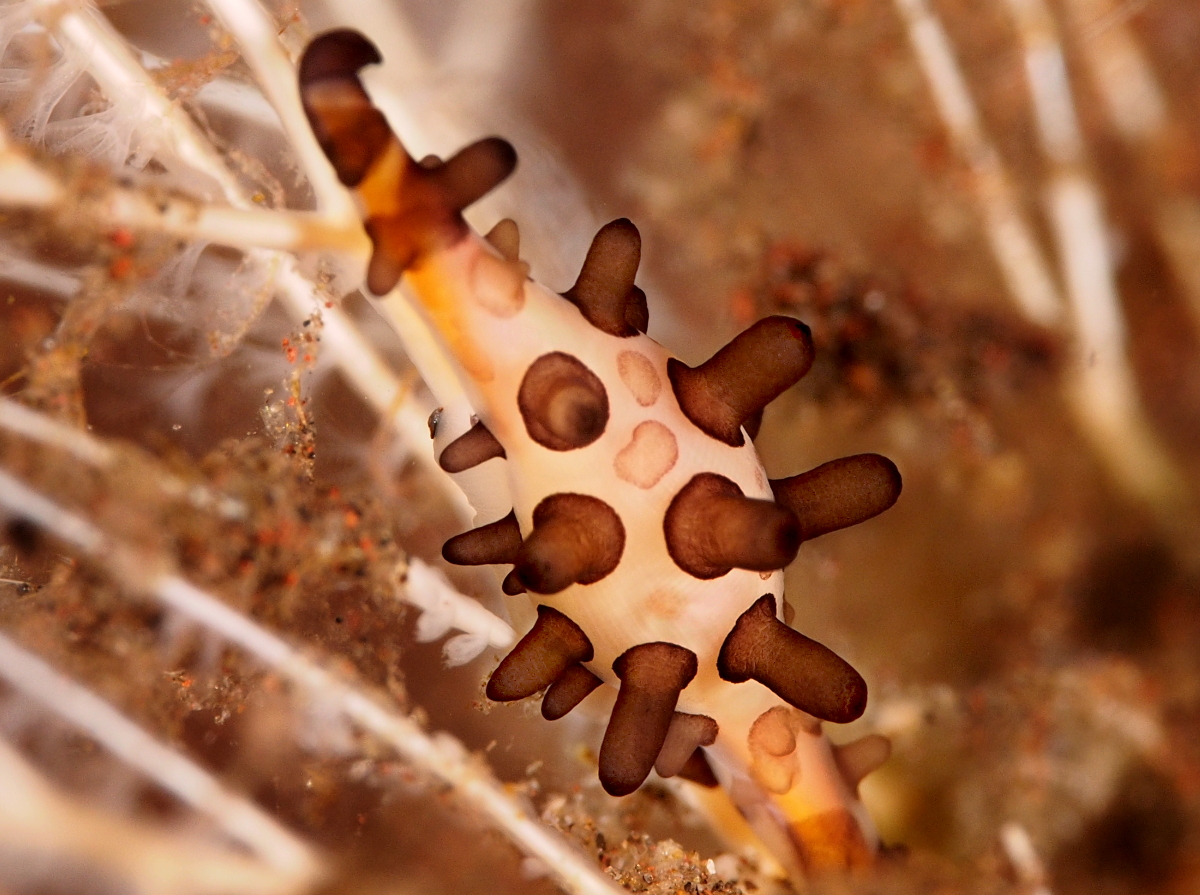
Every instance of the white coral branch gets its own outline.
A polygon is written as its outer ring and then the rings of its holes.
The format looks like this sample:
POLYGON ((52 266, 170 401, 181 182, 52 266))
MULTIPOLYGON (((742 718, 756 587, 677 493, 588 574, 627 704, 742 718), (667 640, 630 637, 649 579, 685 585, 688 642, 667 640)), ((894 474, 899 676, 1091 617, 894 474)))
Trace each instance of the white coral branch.
POLYGON ((1016 872, 1017 877, 1030 895, 1053 895, 1048 885, 1048 875, 1029 834, 1024 826, 1016 822, 1008 822, 1002 826, 999 837, 1002 849, 1016 872))
MULTIPOLYGON (((122 459, 118 449, 88 433, 44 414, 27 408, 11 399, 0 397, 0 428, 45 446, 65 451, 78 460, 99 469, 115 467, 122 459)), ((248 509, 242 501, 215 491, 203 484, 187 482, 164 469, 156 469, 153 476, 154 483, 166 496, 183 498, 197 508, 215 511, 224 518, 239 520, 247 517, 248 509)))
POLYGON ((308 890, 310 881, 291 869, 273 868, 253 858, 214 847, 187 835, 167 832, 79 804, 58 790, 6 743, 0 740, 0 838, 0 880, 23 887, 49 882, 61 885, 77 881, 78 873, 102 870, 141 895, 287 895, 308 890))
POLYGON ((976 199, 980 206, 992 251, 1010 292, 1023 312, 1030 320, 1043 325, 1055 325, 1061 316, 1063 303, 1050 271, 1050 267, 1033 234, 1032 228, 1020 210, 1010 176, 996 148, 986 133, 977 107, 969 91, 944 29, 924 0, 894 0, 907 28, 910 41, 930 86, 937 109, 959 155, 971 170, 976 199))
MULTIPOLYGON (((1106 237, 1103 204, 1097 185, 1086 172, 1084 150, 1063 57, 1048 10, 1042 0, 1008 0, 1021 40, 1042 150, 1055 168, 1046 195, 1061 263, 1076 365, 1067 396, 1083 431, 1119 488, 1156 509, 1166 528, 1174 531, 1182 497, 1181 477, 1145 417, 1125 349, 1125 329, 1106 237)), ((1028 317, 1041 324, 1057 323, 1063 303, 1030 227, 1018 212, 1007 172, 986 133, 944 29, 925 0, 895 0, 934 96, 936 108, 959 153, 974 175, 976 192, 996 255, 1011 290, 1028 317)))
POLYGON ((445 733, 430 735, 415 721, 385 706, 378 698, 339 678, 242 614, 173 573, 163 570, 161 559, 154 561, 127 545, 115 541, 89 520, 56 504, 7 473, 0 471, 0 507, 35 523, 106 569, 120 585, 136 593, 148 595, 242 648, 277 673, 304 689, 323 705, 334 706, 359 727, 387 743, 411 766, 448 786, 501 830, 520 848, 543 863, 567 891, 579 895, 617 895, 621 890, 559 835, 534 819, 491 773, 486 764, 473 758, 456 739, 445 733))
POLYGON ((322 212, 332 220, 344 221, 359 227, 359 218, 350 195, 338 181, 314 137, 298 98, 294 65, 281 42, 274 22, 260 4, 252 0, 206 0, 208 6, 214 11, 242 48, 243 57, 251 68, 264 93, 279 116, 293 151, 297 153, 301 166, 314 192, 322 212))
MULTIPOLYGON (((97 696, 62 675, 0 633, 0 677, 29 698, 34 699, 91 736, 127 764, 135 768, 194 809, 211 818, 228 836, 250 848, 258 857, 282 874, 292 875, 296 883, 312 882, 321 875, 320 863, 309 848, 250 801, 226 789, 217 779, 177 751, 164 745, 97 696)), ((7 491, 6 475, 0 474, 0 489, 7 491)), ((80 534, 88 523, 71 525, 80 534)))
MULTIPOLYGON (((91 6, 54 0, 38 0, 37 8, 43 20, 83 62, 107 96, 118 99, 135 114, 140 131, 154 143, 215 182, 228 205, 246 212, 256 208, 212 144, 206 139, 180 105, 169 100, 133 55, 123 40, 102 15, 91 6)), ((338 367, 384 419, 391 423, 419 463, 432 470, 435 466, 425 433, 424 414, 406 406, 406 389, 343 312, 335 305, 321 309, 325 324, 326 348, 338 367)), ((266 281, 273 278, 282 302, 294 319, 305 320, 317 306, 315 285, 300 272, 292 255, 266 249, 248 249, 247 257, 266 281)), ((361 263, 368 248, 362 229, 345 231, 357 237, 355 245, 346 254, 361 263)), ((464 504, 454 488, 446 482, 445 491, 460 510, 464 504)), ((445 389, 458 388, 456 379, 444 384, 445 389)), ((333 231, 341 232, 342 223, 335 221, 333 231)), ((407 343, 414 337, 403 332, 407 343)))
POLYGON ((1022 46, 1041 149, 1053 167, 1047 198, 1071 310, 1078 366, 1071 389, 1078 417, 1112 475, 1125 490, 1154 506, 1163 518, 1173 518, 1185 494, 1184 481, 1144 415, 1126 349, 1126 330, 1107 233, 1102 193, 1087 170, 1087 158, 1064 57, 1051 12, 1043 0, 1007 0, 1022 46))
POLYGON ((109 184, 82 193, 72 189, 47 168, 30 159, 12 145, 0 141, 0 203, 15 208, 30 208, 70 217, 74 225, 92 220, 98 232, 118 227, 239 248, 258 248, 288 251, 319 250, 352 253, 359 247, 361 227, 339 224, 318 213, 218 206, 180 194, 168 194, 109 184))
POLYGON ((1139 163, 1166 186, 1167 193, 1155 210, 1156 233, 1168 260, 1187 296, 1194 319, 1200 324, 1200 205, 1167 169, 1178 151, 1173 144, 1179 137, 1172 132, 1165 94, 1143 47, 1125 19, 1133 12, 1128 4, 1117 4, 1109 0, 1069 0, 1065 6, 1081 36, 1077 44, 1108 116, 1123 139, 1137 151, 1139 163))

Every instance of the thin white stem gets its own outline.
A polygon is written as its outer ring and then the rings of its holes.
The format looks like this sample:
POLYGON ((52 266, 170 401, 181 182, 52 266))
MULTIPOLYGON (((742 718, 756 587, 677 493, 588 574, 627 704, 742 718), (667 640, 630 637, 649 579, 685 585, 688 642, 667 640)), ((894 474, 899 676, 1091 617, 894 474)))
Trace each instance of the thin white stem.
POLYGON ((40 168, 23 153, 17 150, 8 138, 7 128, 0 126, 0 198, 12 204, 22 206, 53 206, 61 204, 67 197, 64 187, 54 176, 40 168))
POLYGON ((188 165, 214 179, 232 205, 250 208, 248 201, 235 202, 233 198, 241 193, 236 179, 181 106, 168 98, 139 63, 125 41, 94 6, 74 0, 32 0, 45 24, 55 32, 73 55, 84 65, 108 98, 120 102, 142 122, 157 122, 157 127, 145 130, 148 137, 161 139, 160 147, 171 151, 188 165))
POLYGON ((8 398, 0 398, 0 427, 32 441, 67 452, 77 459, 91 466, 108 467, 116 457, 112 448, 84 431, 32 410, 8 398))
MULTIPOLYGON (((54 28, 85 62, 107 95, 141 110, 143 130, 156 136, 178 157, 214 180, 228 203, 236 209, 250 210, 256 208, 214 148, 178 104, 170 102, 132 55, 122 39, 95 8, 77 8, 60 0, 38 0, 48 26, 54 28)), ((342 372, 384 419, 392 423, 419 463, 431 471, 435 469, 431 451, 421 449, 428 443, 423 426, 416 425, 416 414, 405 404, 401 383, 337 305, 321 308, 327 335, 326 348, 342 372)), ((298 269, 292 255, 264 249, 249 249, 246 257, 268 277, 272 273, 284 305, 295 320, 307 319, 317 307, 315 286, 298 269)), ((419 332, 417 337, 401 329, 400 338, 413 353, 422 349, 418 343, 429 336, 419 332)), ((462 513, 463 502, 456 490, 438 471, 434 480, 445 483, 444 491, 462 513)), ((358 259, 365 257, 368 243, 360 228, 351 254, 358 259)))
MULTIPOLYGON (((394 430, 412 458, 430 474, 434 482, 441 484, 443 495, 461 518, 470 518, 469 508, 460 491, 449 482, 434 458, 427 423, 428 415, 413 398, 404 384, 366 339, 348 315, 337 306, 328 304, 320 309, 323 324, 322 345, 336 361, 338 369, 373 408, 394 430)), ((275 279, 279 289, 278 298, 294 319, 303 320, 314 312, 312 285, 300 272, 290 256, 282 255, 275 279)), ((410 357, 430 343, 412 337, 407 331, 397 331, 410 357)))
POLYGON ((959 155, 971 171, 976 199, 980 207, 991 248, 1009 291, 1027 317, 1037 323, 1050 326, 1060 322, 1063 304, 1046 260, 1029 224, 1020 210, 1010 176, 998 152, 988 136, 943 27, 924 0, 894 0, 905 23, 910 41, 931 88, 936 107, 959 155))
POLYGON ((1126 139, 1135 142, 1160 136, 1168 123, 1168 115, 1165 98, 1149 60, 1125 20, 1125 15, 1132 4, 1124 3, 1121 10, 1110 0, 1067 0, 1065 6, 1080 33, 1078 45, 1110 119, 1126 139))
POLYGON ((194 95, 195 101, 207 110, 237 119, 261 129, 274 131, 282 134, 282 123, 274 109, 263 95, 254 85, 219 75, 201 86, 194 95))
POLYGON ((261 5, 253 0, 206 0, 208 6, 214 11, 241 46, 244 58, 251 68, 265 94, 279 116, 292 148, 297 154, 301 165, 323 212, 332 219, 358 224, 358 216, 349 192, 340 184, 316 141, 299 100, 294 64, 279 39, 276 25, 261 5))
POLYGON ((1189 196, 1178 194, 1162 202, 1157 210, 1155 221, 1157 234, 1173 270, 1184 289, 1189 300, 1188 305, 1196 325, 1200 328, 1200 203, 1189 196))
POLYGON ((145 895, 287 895, 310 889, 313 880, 302 876, 297 868, 274 868, 251 856, 216 847, 195 836, 172 833, 80 804, 59 791, 13 748, 0 739, 0 837, 5 857, 22 865, 19 876, 23 881, 78 882, 81 866, 102 871, 125 889, 145 895))
POLYGON ((82 197, 15 149, 0 150, 0 204, 16 208, 29 208, 71 214, 73 222, 94 221, 98 230, 119 227, 240 248, 258 248, 287 251, 320 250, 353 254, 360 246, 361 230, 357 222, 352 226, 339 225, 322 214, 254 208, 238 208, 214 205, 181 195, 154 194, 113 184, 82 197))
POLYGON ((113 541, 88 520, 56 504, 0 470, 0 506, 48 530, 108 570, 122 586, 154 598, 247 651, 282 676, 305 689, 325 705, 335 706, 357 725, 389 744, 407 763, 447 785, 513 840, 518 847, 543 863, 567 891, 579 895, 620 895, 621 890, 559 835, 535 820, 494 776, 484 762, 474 759, 450 734, 428 734, 417 722, 384 706, 376 697, 357 689, 293 649, 287 643, 212 596, 125 545, 113 541))
MULTIPOLYGON (((1125 353, 1125 332, 1104 227, 1103 203, 1094 182, 1085 174, 1083 143, 1064 62, 1050 15, 1042 0, 1008 0, 1023 46, 1041 147, 1056 169, 1047 196, 1065 283, 1078 365, 1069 387, 1069 399, 1084 431, 1121 489, 1153 505, 1167 521, 1181 503, 1181 478, 1144 417, 1125 353)), ((1044 324, 1056 321, 1063 305, 1040 249, 1016 206, 1008 176, 984 129, 943 27, 925 0, 895 0, 932 90, 938 111, 958 150, 975 175, 976 187, 997 257, 1013 292, 1029 317, 1044 324)))
POLYGON ((1123 489, 1169 515, 1184 502, 1183 480, 1144 415, 1126 352, 1126 331, 1107 236, 1103 200, 1095 181, 1087 174, 1085 149, 1065 62, 1052 15, 1043 0, 1007 0, 1022 46, 1042 151, 1054 166, 1047 198, 1071 308, 1078 363, 1072 389, 1076 412, 1085 430, 1116 481, 1123 489))
POLYGON ((1143 169, 1166 190, 1166 196, 1159 199, 1155 211, 1155 231, 1167 259, 1184 292, 1195 321, 1200 325, 1200 202, 1181 189, 1166 160, 1176 156, 1173 140, 1179 139, 1171 132, 1166 98, 1149 59, 1126 19, 1138 10, 1141 4, 1115 3, 1111 0, 1070 0, 1065 5, 1080 36, 1078 42, 1082 58, 1110 119, 1124 140, 1136 150, 1143 169))
MULTIPOLYGON (((65 451, 78 460, 98 468, 108 468, 126 459, 112 446, 82 430, 28 408, 11 399, 0 397, 0 428, 45 446, 65 451)), ((249 514, 246 505, 240 500, 214 491, 202 484, 189 483, 165 470, 154 469, 153 479, 161 490, 170 497, 184 497, 196 508, 213 510, 226 519, 244 519, 249 514)))
POLYGON ((20 284, 36 291, 49 293, 62 298, 69 298, 77 293, 80 285, 78 279, 54 266, 14 255, 16 248, 8 245, 0 245, 0 279, 6 282, 20 284))
POLYGON ((228 835, 253 850, 267 864, 305 879, 314 879, 321 874, 319 861, 308 847, 247 799, 229 791, 214 777, 181 754, 164 745, 94 694, 62 675, 0 633, 0 677, 27 696, 34 699, 85 732, 104 747, 198 811, 210 817, 228 835))
POLYGON ((1026 887, 1030 895, 1051 895, 1046 871, 1029 834, 1024 826, 1011 820, 1001 827, 999 838, 1003 849, 1014 869, 1020 882, 1026 887))

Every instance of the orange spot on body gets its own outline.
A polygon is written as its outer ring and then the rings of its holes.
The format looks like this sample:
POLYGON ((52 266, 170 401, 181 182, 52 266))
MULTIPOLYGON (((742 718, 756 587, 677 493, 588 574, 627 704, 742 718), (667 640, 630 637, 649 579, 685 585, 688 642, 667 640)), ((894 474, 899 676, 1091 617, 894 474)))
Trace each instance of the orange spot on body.
POLYGON ((429 314, 437 331, 446 342, 454 356, 472 378, 481 383, 489 382, 496 376, 491 361, 476 341, 474 334, 463 318, 459 302, 464 285, 454 271, 445 269, 450 265, 441 265, 422 259, 408 271, 410 283, 419 300, 429 314))
POLYGON ((873 855, 855 818, 846 809, 831 809, 791 823, 792 838, 806 870, 815 872, 869 866, 873 860, 873 855))
POLYGON ((471 273, 471 297, 488 313, 501 318, 512 317, 524 308, 524 276, 519 266, 482 251, 478 256, 471 273))
POLYGON ((652 362, 641 353, 629 349, 618 354, 618 372, 623 382, 640 406, 648 407, 655 403, 661 391, 662 382, 652 362))
POLYGON ((111 278, 116 279, 123 279, 129 276, 133 271, 133 263, 131 259, 124 256, 113 259, 109 266, 109 273, 111 278))
POLYGON ((672 589, 661 588, 655 590, 645 599, 644 608, 647 613, 667 620, 673 620, 679 618, 688 603, 686 596, 672 589))
POLYGON ((628 444, 619 452, 614 461, 614 469, 619 478, 644 490, 654 487, 675 465, 678 458, 678 446, 675 436, 666 426, 656 421, 646 421, 636 427, 628 444))

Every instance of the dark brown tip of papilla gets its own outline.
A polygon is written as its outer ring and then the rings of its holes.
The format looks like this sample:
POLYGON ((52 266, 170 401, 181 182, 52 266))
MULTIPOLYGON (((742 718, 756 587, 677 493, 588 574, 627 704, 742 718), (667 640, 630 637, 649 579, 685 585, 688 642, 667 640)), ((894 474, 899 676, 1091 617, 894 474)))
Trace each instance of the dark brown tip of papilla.
POLYGON ((556 594, 572 584, 592 584, 604 578, 615 569, 623 553, 625 542, 625 529, 614 509, 602 500, 588 495, 561 493, 548 496, 536 506, 532 514, 533 530, 521 546, 514 560, 516 579, 533 593, 556 594))
POLYGON ((563 296, 577 307, 588 322, 605 333, 618 337, 629 337, 645 331, 648 316, 644 293, 634 285, 641 252, 641 240, 637 228, 627 219, 617 219, 602 227, 594 237, 576 282, 563 296))
POLYGON ((716 739, 719 729, 716 721, 708 716, 682 713, 675 711, 665 740, 654 765, 655 769, 659 775, 665 778, 676 776, 699 747, 711 745, 716 739))
POLYGON ((359 32, 344 29, 327 32, 316 37, 305 50, 299 65, 299 87, 304 110, 320 146, 332 163, 341 182, 350 187, 357 186, 393 137, 384 116, 373 106, 358 77, 359 68, 382 61, 378 50, 359 32))
POLYGON ((609 417, 609 403, 606 390, 599 377, 574 356, 561 352, 553 352, 541 356, 531 364, 522 380, 517 397, 518 406, 528 434, 537 443, 551 450, 566 451, 582 448, 592 443, 604 433, 609 417))
POLYGON ((718 786, 719 782, 710 765, 702 749, 696 749, 684 764, 676 776, 707 788, 714 788, 718 786))
POLYGON ((537 606, 538 617, 533 627, 510 652, 490 676, 485 693, 490 700, 504 702, 526 698, 550 686, 570 668, 590 659, 595 655, 590 641, 581 629, 565 615, 548 606, 537 606))
POLYGON ((457 211, 464 209, 503 182, 515 169, 518 155, 512 145, 500 137, 488 137, 466 147, 440 165, 429 169, 447 206, 457 211))
POLYGON ((506 261, 519 261, 520 240, 519 227, 512 218, 504 218, 495 224, 490 231, 486 234, 485 238, 501 255, 506 261))
POLYGON ((673 498, 664 516, 664 534, 669 555, 681 569, 696 578, 709 579, 720 577, 735 568, 764 572, 784 568, 794 559, 800 543, 797 522, 791 511, 770 501, 746 498, 737 484, 726 478, 712 473, 700 473, 693 477, 673 498))
POLYGON ((876 454, 863 454, 833 460, 802 474, 769 482, 777 501, 794 512, 798 518, 802 540, 806 540, 865 521, 883 512, 895 503, 901 493, 902 483, 900 474, 893 461, 876 454))
POLYGON ((448 562, 458 565, 479 565, 499 563, 513 563, 518 554, 522 542, 520 530, 514 512, 510 513, 502 519, 453 537, 446 541, 442 549, 443 558, 448 562))
POLYGON ((321 79, 355 76, 359 70, 367 65, 380 63, 383 59, 376 46, 359 32, 352 29, 335 29, 323 33, 313 38, 303 53, 299 66, 299 80, 302 87, 321 79))
POLYGON ((641 288, 634 286, 630 291, 625 308, 625 320, 627 324, 640 333, 647 333, 649 322, 648 304, 645 293, 641 288))
POLYGON ((743 425, 746 435, 752 439, 756 439, 760 431, 763 417, 763 411, 759 410, 748 418, 743 425))
POLYGON ((668 375, 682 412, 701 430, 724 443, 737 447, 744 443, 741 427, 751 421, 768 403, 802 378, 811 366, 814 354, 810 330, 805 324, 788 317, 774 316, 760 320, 742 333, 700 366, 691 369, 676 359, 668 361, 668 375))
POLYGON ((541 713, 546 720, 554 721, 563 717, 583 701, 586 697, 604 682, 581 664, 568 667, 548 688, 542 700, 541 713))
POLYGON ((753 604, 738 620, 723 644, 718 657, 717 666, 721 678, 736 684, 755 679, 792 706, 817 718, 836 723, 846 723, 860 717, 867 703, 867 685, 855 669, 826 647, 792 629, 777 619, 775 597, 768 593, 753 604))
POLYGON ((515 570, 510 570, 502 582, 502 592, 509 596, 513 596, 528 592, 526 588, 517 577, 515 570))
POLYGON ((493 458, 505 458, 506 454, 504 448, 484 424, 478 421, 472 428, 446 446, 438 459, 439 466, 448 473, 458 473, 472 468, 493 458))
POLYGON ((631 647, 614 662, 613 669, 622 682, 599 752, 599 776, 605 791, 614 796, 626 795, 636 790, 647 777, 661 751, 671 725, 679 695, 696 674, 698 665, 695 653, 675 644, 656 642, 631 647))

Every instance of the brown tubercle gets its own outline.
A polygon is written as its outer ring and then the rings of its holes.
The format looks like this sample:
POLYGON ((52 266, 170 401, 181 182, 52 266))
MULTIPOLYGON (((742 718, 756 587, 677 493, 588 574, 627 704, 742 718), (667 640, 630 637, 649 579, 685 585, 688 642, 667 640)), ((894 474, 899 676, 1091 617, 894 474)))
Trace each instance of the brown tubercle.
POLYGON ((626 299, 625 314, 625 321, 638 332, 645 333, 649 325, 649 315, 647 299, 643 289, 633 285, 626 299))
POLYGON ((576 358, 563 352, 551 352, 540 357, 532 363, 523 378, 517 396, 518 406, 528 434, 538 444, 555 451, 575 450, 591 444, 603 434, 609 418, 609 405, 607 393, 601 380, 585 365, 576 358))
POLYGON ((476 422, 468 431, 447 445, 443 450, 438 459, 439 466, 448 473, 460 473, 496 457, 505 458, 506 454, 504 448, 485 425, 481 422, 476 422))
POLYGON ((430 157, 419 163, 408 154, 364 89, 357 73, 364 66, 382 61, 377 49, 363 35, 351 30, 335 30, 320 35, 310 43, 300 62, 299 80, 302 103, 317 140, 334 167, 342 184, 355 188, 365 207, 365 227, 374 247, 367 275, 367 287, 378 296, 391 290, 405 270, 421 256, 455 243, 468 232, 460 212, 505 179, 516 166, 516 154, 510 144, 500 138, 489 138, 470 145, 444 163, 430 157))
POLYGON ((502 582, 502 592, 509 596, 513 596, 527 592, 527 588, 519 581, 515 569, 509 571, 502 582))
POLYGON ((775 597, 767 593, 740 616, 721 648, 716 665, 723 680, 740 683, 753 679, 767 687, 795 708, 826 721, 846 723, 860 717, 868 700, 866 683, 855 669, 826 647, 790 628, 777 619, 775 597))
POLYGON ((743 428, 745 432, 752 440, 756 439, 760 431, 763 417, 763 408, 750 415, 743 424, 743 428))
POLYGON ((715 740, 719 731, 717 721, 707 716, 683 713, 676 711, 673 716, 663 745, 655 761, 654 768, 660 776, 667 778, 675 776, 681 772, 693 754, 699 747, 711 745, 715 740))
POLYGON ((636 790, 647 777, 661 751, 673 718, 679 695, 697 672, 696 654, 681 646, 664 642, 652 642, 630 648, 613 663, 613 669, 621 683, 612 714, 603 739, 599 755, 599 776, 605 791, 614 796, 626 795, 636 790))
POLYGON ((625 547, 625 530, 618 515, 607 503, 593 496, 570 493, 558 493, 545 498, 535 508, 532 515, 533 529, 518 551, 514 561, 515 578, 530 591, 541 594, 556 594, 572 584, 592 584, 604 578, 616 568, 625 547))
POLYGON ((448 539, 443 546, 442 555, 446 561, 456 565, 480 565, 498 563, 513 563, 522 544, 520 529, 513 511, 504 518, 448 539))
POLYGON ((744 445, 743 425, 757 426, 756 417, 767 404, 805 375, 811 366, 814 354, 810 330, 805 324, 788 317, 774 316, 759 321, 743 332, 699 367, 691 368, 675 358, 668 361, 668 375, 681 410, 695 425, 710 436, 734 447, 744 445))
POLYGON ((343 184, 350 187, 357 187, 373 163, 382 155, 393 136, 383 114, 373 106, 357 75, 360 68, 383 61, 378 49, 358 32, 347 29, 327 32, 316 37, 307 47, 300 61, 298 75, 301 99, 315 136, 343 184))
POLYGON ((591 659, 594 653, 591 643, 582 630, 564 614, 550 607, 538 605, 538 618, 531 629, 502 661, 490 677, 485 692, 489 699, 500 702, 519 700, 532 695, 550 686, 570 668, 591 659))
POLYGON ((591 325, 610 335, 625 338, 644 332, 649 321, 644 293, 633 284, 640 260, 641 240, 636 228, 628 219, 617 219, 602 227, 594 237, 576 282, 563 296, 577 307, 591 325))
POLYGON ((700 473, 693 477, 672 500, 664 516, 664 532, 668 553, 680 568, 696 578, 710 579, 722 576, 734 568, 764 572, 784 568, 794 559, 800 543, 797 523, 792 512, 769 501, 747 498, 734 481, 712 473, 700 473))
POLYGON ((719 782, 702 749, 697 748, 690 756, 679 771, 676 776, 706 788, 714 788, 718 786, 719 782))
POLYGON ((784 479, 769 481, 777 502, 794 512, 799 522, 801 539, 806 540, 865 521, 881 513, 893 505, 901 494, 902 482, 900 474, 893 462, 877 454, 861 454, 833 460, 804 473, 784 479))
POLYGON ((567 714, 604 682, 581 664, 569 666, 549 687, 542 699, 541 712, 545 720, 557 720, 567 714))

